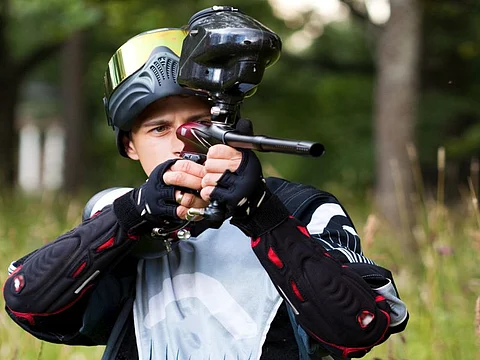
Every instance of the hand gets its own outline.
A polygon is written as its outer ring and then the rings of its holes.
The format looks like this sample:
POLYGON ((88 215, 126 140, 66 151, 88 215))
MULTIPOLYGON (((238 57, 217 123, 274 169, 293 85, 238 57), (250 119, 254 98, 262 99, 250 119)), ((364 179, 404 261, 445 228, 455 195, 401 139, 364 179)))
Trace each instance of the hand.
MULTIPOLYGON (((206 173, 204 166, 188 160, 177 160, 174 164, 163 173, 163 182, 167 185, 173 185, 176 189, 174 194, 175 200, 179 205, 176 209, 176 215, 181 219, 187 219, 187 211, 191 208, 204 208, 208 205, 208 201, 203 200, 200 196, 196 195, 202 188, 202 179, 206 173)), ((192 219, 196 221, 201 219, 201 217, 196 217, 192 219)))
POLYGON ((133 234, 142 234, 151 231, 152 225, 159 228, 162 233, 168 233, 178 229, 185 224, 185 220, 195 220, 195 218, 187 219, 186 217, 189 206, 204 207, 208 204, 200 198, 192 194, 186 195, 182 192, 190 186, 198 192, 201 181, 197 177, 203 174, 202 166, 194 163, 188 164, 181 160, 171 159, 157 166, 151 173, 148 180, 141 186, 116 199, 113 204, 114 211, 121 226, 133 234))
POLYGON ((253 152, 249 150, 243 150, 239 151, 231 147, 220 144, 210 147, 207 154, 207 159, 204 165, 206 173, 202 180, 202 189, 200 193, 201 197, 206 201, 216 200, 227 206, 227 214, 235 216, 241 216, 249 215, 257 209, 264 199, 266 192, 266 186, 259 160, 253 152))
POLYGON ((189 193, 184 193, 186 189, 200 190, 201 177, 204 173, 203 166, 190 161, 185 160, 171 159, 159 165, 153 170, 148 179, 141 187, 134 189, 133 194, 133 200, 140 215, 148 221, 156 224, 165 225, 169 225, 173 222, 178 223, 179 220, 194 220, 186 218, 187 212, 190 207, 204 207, 208 205, 199 197, 189 193))
POLYGON ((202 177, 200 196, 206 201, 210 202, 211 198, 209 198, 217 185, 218 180, 222 177, 226 170, 233 172, 237 170, 241 163, 242 159, 242 153, 239 151, 229 146, 220 144, 210 147, 207 153, 207 159, 204 164, 205 175, 202 177))

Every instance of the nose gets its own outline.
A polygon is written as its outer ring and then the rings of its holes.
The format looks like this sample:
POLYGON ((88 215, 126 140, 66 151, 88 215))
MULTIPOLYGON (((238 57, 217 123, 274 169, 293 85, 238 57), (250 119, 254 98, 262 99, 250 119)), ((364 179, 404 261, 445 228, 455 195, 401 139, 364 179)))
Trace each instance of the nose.
POLYGON ((181 157, 181 153, 183 150, 185 145, 184 144, 175 134, 172 138, 171 143, 171 147, 173 154, 177 157, 181 157))

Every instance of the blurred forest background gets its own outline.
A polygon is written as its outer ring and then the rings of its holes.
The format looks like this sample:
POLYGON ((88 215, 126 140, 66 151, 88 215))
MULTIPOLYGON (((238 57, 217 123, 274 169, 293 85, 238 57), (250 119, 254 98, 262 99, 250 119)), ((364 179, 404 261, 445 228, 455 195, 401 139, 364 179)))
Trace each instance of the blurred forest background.
MULTIPOLYGON (((331 191, 347 206, 364 239, 364 250, 376 261, 392 269, 413 317, 406 332, 374 351, 370 359, 474 359, 477 355, 476 327, 480 319, 475 320, 475 303, 479 288, 478 271, 475 266, 480 248, 480 217, 478 209, 480 134, 480 0, 233 0, 227 3, 256 18, 281 36, 284 50, 277 64, 267 70, 257 93, 243 103, 243 115, 253 121, 257 134, 322 142, 328 151, 318 160, 278 154, 260 154, 266 174, 303 182, 331 191)), ((107 62, 118 47, 135 34, 153 28, 183 26, 194 12, 219 3, 205 0, 164 1, 157 0, 0 0, 0 217, 0 265, 5 271, 9 263, 78 223, 83 204, 94 193, 111 186, 137 186, 145 177, 138 164, 118 156, 112 129, 107 126, 103 106, 103 77, 107 62)), ((5 359, 99 358, 99 353, 41 344, 19 330, 2 314, 0 318, 0 358, 5 359), (18 337, 30 345, 18 346, 18 337)))

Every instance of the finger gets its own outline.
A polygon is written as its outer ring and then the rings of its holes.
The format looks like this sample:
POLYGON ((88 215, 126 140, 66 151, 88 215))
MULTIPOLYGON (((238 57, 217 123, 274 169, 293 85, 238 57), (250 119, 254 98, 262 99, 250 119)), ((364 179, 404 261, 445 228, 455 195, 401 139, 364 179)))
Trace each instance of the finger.
POLYGON ((183 172, 200 178, 204 176, 205 174, 205 169, 203 165, 195 163, 195 162, 188 160, 177 160, 170 168, 170 170, 176 172, 183 172))
POLYGON ((184 193, 181 191, 177 190, 176 192, 175 190, 175 201, 179 204, 181 204, 184 196, 184 193))
POLYGON ((177 190, 175 194, 175 199, 178 204, 187 208, 203 208, 209 205, 208 204, 208 203, 204 201, 201 197, 195 196, 194 194, 181 192, 182 191, 177 190))
POLYGON ((198 177, 194 175, 188 173, 176 171, 169 170, 164 173, 163 177, 163 181, 168 185, 172 185, 176 186, 189 188, 195 190, 201 190, 201 185, 202 177, 198 177))
POLYGON ((206 173, 222 173, 227 169, 233 172, 233 171, 237 170, 241 163, 242 157, 238 158, 230 159, 223 159, 207 158, 204 165, 206 173))
POLYGON ((209 148, 208 152, 207 153, 207 159, 211 158, 212 159, 229 159, 231 160, 238 159, 238 157, 241 161, 242 156, 241 152, 229 146, 222 144, 218 144, 209 148))
POLYGON ((214 186, 206 186, 208 187, 204 187, 200 192, 200 195, 203 200, 209 203, 210 202, 210 198, 211 194, 215 188, 214 186))
POLYGON ((221 177, 223 175, 223 171, 222 173, 209 173, 204 176, 201 182, 201 187, 204 188, 208 186, 216 186, 218 181, 221 177))

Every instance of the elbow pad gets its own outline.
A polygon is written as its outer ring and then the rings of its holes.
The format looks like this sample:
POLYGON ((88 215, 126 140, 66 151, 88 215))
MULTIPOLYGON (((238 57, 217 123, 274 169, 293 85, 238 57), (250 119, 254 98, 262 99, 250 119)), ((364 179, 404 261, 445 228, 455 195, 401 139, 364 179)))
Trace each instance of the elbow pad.
POLYGON ((38 326, 50 326, 54 323, 59 326, 65 321, 65 313, 84 299, 86 294, 93 288, 99 278, 107 272, 125 256, 137 242, 138 238, 130 235, 121 229, 110 206, 106 208, 96 216, 88 220, 69 232, 61 236, 55 241, 39 249, 26 258, 22 264, 17 263, 17 268, 6 281, 4 287, 4 296, 9 314, 15 320, 31 328, 38 326))
MULTIPOLYGON (((389 333, 392 334, 403 331, 407 325, 409 317, 408 311, 405 303, 400 298, 391 273, 390 271, 377 265, 361 263, 351 263, 347 265, 363 278, 369 285, 373 289, 375 293, 385 298, 390 308, 390 315, 391 319, 389 333)), ((329 252, 332 253, 336 253, 336 250, 329 252)))
POLYGON ((294 218, 290 218, 262 236, 252 240, 252 246, 254 251, 282 296, 290 306, 297 321, 306 332, 332 354, 343 357, 362 357, 373 347, 389 338, 390 308, 384 296, 374 292, 368 283, 347 264, 343 264, 327 252, 323 246, 311 237, 306 229, 294 218))

